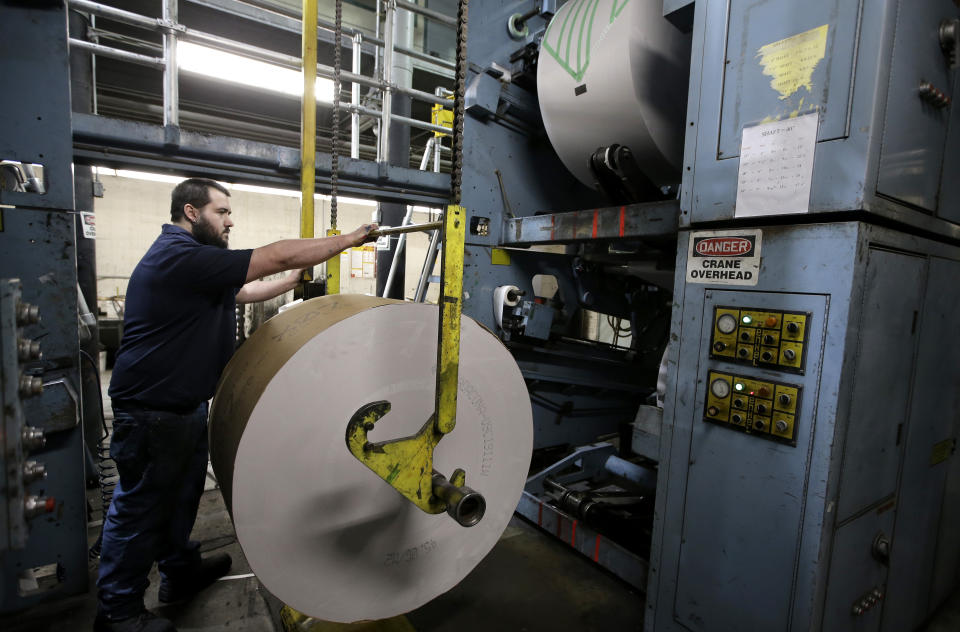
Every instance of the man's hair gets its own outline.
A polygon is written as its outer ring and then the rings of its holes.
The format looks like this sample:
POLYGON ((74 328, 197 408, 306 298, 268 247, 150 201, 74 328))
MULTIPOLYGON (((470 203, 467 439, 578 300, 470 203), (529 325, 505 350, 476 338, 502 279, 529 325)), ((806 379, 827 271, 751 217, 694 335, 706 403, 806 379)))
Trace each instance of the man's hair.
POLYGON ((230 197, 229 191, 218 183, 210 179, 200 178, 190 178, 179 183, 173 190, 171 197, 171 222, 177 222, 185 218, 184 211, 184 205, 189 204, 199 209, 210 202, 209 188, 213 188, 230 197))

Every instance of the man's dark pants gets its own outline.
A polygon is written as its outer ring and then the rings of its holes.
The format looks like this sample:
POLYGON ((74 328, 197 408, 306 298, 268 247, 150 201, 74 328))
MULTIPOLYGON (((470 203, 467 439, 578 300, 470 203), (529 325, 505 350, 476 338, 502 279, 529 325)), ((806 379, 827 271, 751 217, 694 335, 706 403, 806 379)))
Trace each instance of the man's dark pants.
POLYGON ((141 408, 114 401, 114 421, 110 452, 117 465, 120 478, 104 523, 98 584, 99 610, 115 620, 135 615, 143 610, 143 595, 149 583, 147 576, 155 560, 163 579, 185 577, 200 564, 199 544, 189 541, 204 486, 208 456, 206 401, 190 413, 182 414, 141 408))

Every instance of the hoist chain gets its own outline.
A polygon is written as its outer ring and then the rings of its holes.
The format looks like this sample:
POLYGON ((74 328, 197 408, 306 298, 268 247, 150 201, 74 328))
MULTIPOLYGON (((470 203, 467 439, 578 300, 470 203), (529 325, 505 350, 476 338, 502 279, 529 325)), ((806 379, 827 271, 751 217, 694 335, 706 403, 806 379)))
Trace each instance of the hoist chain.
POLYGON ((459 205, 461 201, 461 190, 463 159, 464 101, 467 64, 467 42, 468 0, 459 0, 457 18, 457 39, 455 69, 455 87, 454 116, 452 141, 451 204, 459 205))
POLYGON ((339 158, 340 124, 340 106, 342 59, 342 0, 335 0, 335 14, 333 74, 333 95, 331 149, 331 174, 330 178, 331 190, 330 215, 330 225, 333 230, 337 229, 339 158))

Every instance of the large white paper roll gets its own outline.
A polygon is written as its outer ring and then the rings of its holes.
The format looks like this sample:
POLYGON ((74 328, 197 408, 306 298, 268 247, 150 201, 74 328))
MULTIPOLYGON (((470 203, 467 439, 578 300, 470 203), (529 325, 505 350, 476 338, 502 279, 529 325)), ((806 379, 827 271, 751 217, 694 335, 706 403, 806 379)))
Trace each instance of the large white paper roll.
POLYGON ((469 318, 463 317, 457 425, 435 448, 434 468, 449 477, 457 466, 467 470, 466 484, 486 497, 486 513, 478 525, 465 529, 446 514, 432 515, 422 512, 351 455, 345 442, 347 424, 354 411, 375 400, 390 400, 392 409, 369 435, 374 442, 414 435, 434 411, 434 401, 438 310, 435 306, 347 295, 316 298, 268 320, 237 352, 225 371, 211 410, 210 432, 212 460, 242 548, 253 570, 267 589, 296 610, 324 620, 342 622, 385 618, 414 609, 456 585, 489 552, 505 528, 519 500, 528 469, 532 445, 532 420, 527 390, 514 360, 496 337, 469 318))
POLYGON ((642 171, 657 185, 679 183, 685 129, 684 124, 689 72, 690 36, 682 33, 662 16, 663 1, 655 0, 569 0, 554 16, 543 37, 538 62, 537 86, 541 112, 550 141, 567 168, 582 182, 592 187, 595 180, 589 165, 590 157, 598 148, 616 144, 629 146, 642 171))

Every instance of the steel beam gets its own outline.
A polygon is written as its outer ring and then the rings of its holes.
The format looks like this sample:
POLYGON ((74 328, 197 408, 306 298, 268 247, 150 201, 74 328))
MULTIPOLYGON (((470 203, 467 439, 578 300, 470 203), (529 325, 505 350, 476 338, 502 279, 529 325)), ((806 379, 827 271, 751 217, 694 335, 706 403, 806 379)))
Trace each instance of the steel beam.
POLYGON ((531 493, 524 491, 516 511, 545 531, 554 534, 560 541, 568 544, 573 548, 616 575, 639 590, 644 591, 646 587, 649 564, 643 559, 605 537, 582 522, 560 511, 552 505, 541 500, 531 493))
MULTIPOLYGON (((138 168, 208 176, 235 182, 243 182, 281 187, 295 190, 299 189, 300 158, 298 149, 228 137, 180 131, 179 139, 172 141, 162 126, 91 115, 73 113, 73 137, 74 157, 77 163, 122 168, 138 168)), ((449 175, 340 157, 340 188, 342 194, 380 200, 434 206, 446 204, 449 194, 449 175)), ((329 192, 330 155, 320 154, 316 160, 316 185, 319 192, 329 192)))
POLYGON ((634 238, 668 237, 676 235, 679 222, 679 202, 675 200, 647 203, 578 211, 540 215, 507 219, 503 239, 503 245, 524 245, 558 243, 570 243, 601 240, 612 240, 634 238))

